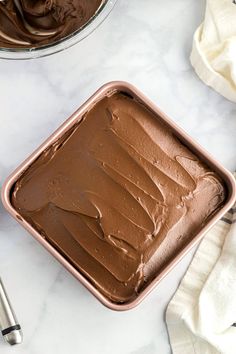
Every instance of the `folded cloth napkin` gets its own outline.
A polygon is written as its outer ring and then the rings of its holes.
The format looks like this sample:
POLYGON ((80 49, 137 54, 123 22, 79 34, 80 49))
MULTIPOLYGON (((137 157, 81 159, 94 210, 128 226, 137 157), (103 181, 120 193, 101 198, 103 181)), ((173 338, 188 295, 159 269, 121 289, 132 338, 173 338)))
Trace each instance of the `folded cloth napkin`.
POLYGON ((178 289, 167 308, 166 319, 171 346, 174 354, 236 354, 236 321, 236 203, 233 208, 209 231, 201 243, 186 274, 180 284, 178 289))
POLYGON ((236 1, 230 0, 207 0, 205 19, 195 33, 193 43, 193 47, 190 60, 198 75, 205 83, 230 100, 236 102, 236 5, 236 1))

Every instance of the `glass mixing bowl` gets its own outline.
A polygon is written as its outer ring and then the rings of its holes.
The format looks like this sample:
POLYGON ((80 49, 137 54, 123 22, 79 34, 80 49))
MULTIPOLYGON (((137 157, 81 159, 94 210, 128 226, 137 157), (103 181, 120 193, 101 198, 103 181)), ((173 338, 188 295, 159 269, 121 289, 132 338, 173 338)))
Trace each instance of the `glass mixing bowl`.
POLYGON ((43 57, 48 56, 53 54, 64 50, 72 46, 81 41, 94 31, 105 19, 109 14, 113 8, 117 0, 104 0, 100 7, 94 16, 83 26, 76 31, 65 37, 59 40, 46 45, 40 47, 22 48, 0 48, 0 59, 10 59, 14 60, 27 59, 31 59, 43 57))

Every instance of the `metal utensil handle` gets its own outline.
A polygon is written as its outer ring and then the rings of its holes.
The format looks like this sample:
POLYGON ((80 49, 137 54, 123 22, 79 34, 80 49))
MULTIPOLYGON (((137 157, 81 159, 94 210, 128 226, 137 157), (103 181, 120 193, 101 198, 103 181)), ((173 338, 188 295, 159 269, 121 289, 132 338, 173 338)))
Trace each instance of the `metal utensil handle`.
POLYGON ((21 328, 19 324, 15 314, 13 310, 7 294, 1 279, 0 280, 0 326, 2 334, 7 342, 12 345, 21 343, 22 341, 22 335, 21 328))

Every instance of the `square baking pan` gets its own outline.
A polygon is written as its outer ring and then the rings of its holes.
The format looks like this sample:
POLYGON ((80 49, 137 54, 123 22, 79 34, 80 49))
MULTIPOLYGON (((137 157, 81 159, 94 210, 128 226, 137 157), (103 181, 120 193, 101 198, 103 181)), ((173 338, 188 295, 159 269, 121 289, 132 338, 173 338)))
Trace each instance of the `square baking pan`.
POLYGON ((123 82, 111 82, 103 86, 89 99, 70 117, 35 151, 8 177, 2 188, 2 198, 3 204, 8 212, 27 230, 32 234, 34 238, 38 241, 99 300, 106 306, 114 310, 128 310, 138 305, 150 292, 174 267, 184 256, 203 236, 230 208, 236 200, 236 189, 234 177, 189 136, 162 112, 140 92, 130 84, 123 82), (170 129, 178 140, 191 151, 204 163, 221 178, 225 188, 227 196, 223 205, 218 209, 192 238, 173 257, 156 275, 142 290, 137 297, 126 303, 119 303, 111 301, 108 297, 101 293, 99 289, 76 268, 53 245, 46 240, 44 236, 31 225, 14 207, 11 200, 11 194, 14 186, 20 177, 39 157, 44 151, 48 149, 83 119, 86 113, 98 102, 103 98, 110 96, 117 92, 120 92, 134 99, 142 104, 150 111, 166 126, 170 129))

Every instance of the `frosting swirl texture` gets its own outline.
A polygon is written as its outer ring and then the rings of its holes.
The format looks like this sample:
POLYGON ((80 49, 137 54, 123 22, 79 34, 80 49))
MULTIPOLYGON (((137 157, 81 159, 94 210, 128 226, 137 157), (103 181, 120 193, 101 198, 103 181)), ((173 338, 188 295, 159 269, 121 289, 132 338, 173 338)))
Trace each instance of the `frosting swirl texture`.
POLYGON ((60 252, 111 300, 118 302, 126 302, 135 297, 152 278, 199 229, 221 204, 225 197, 225 191, 218 176, 206 166, 187 148, 178 140, 170 130, 159 121, 155 115, 137 101, 121 93, 117 93, 101 100, 84 116, 83 120, 42 154, 20 178, 15 185, 12 197, 13 204, 21 215, 29 222, 60 252))
POLYGON ((37 47, 52 43, 71 34, 86 24, 95 14, 104 1, 102 0, 16 0, 6 0, 0 2, 0 46, 9 48, 16 47, 37 47))

